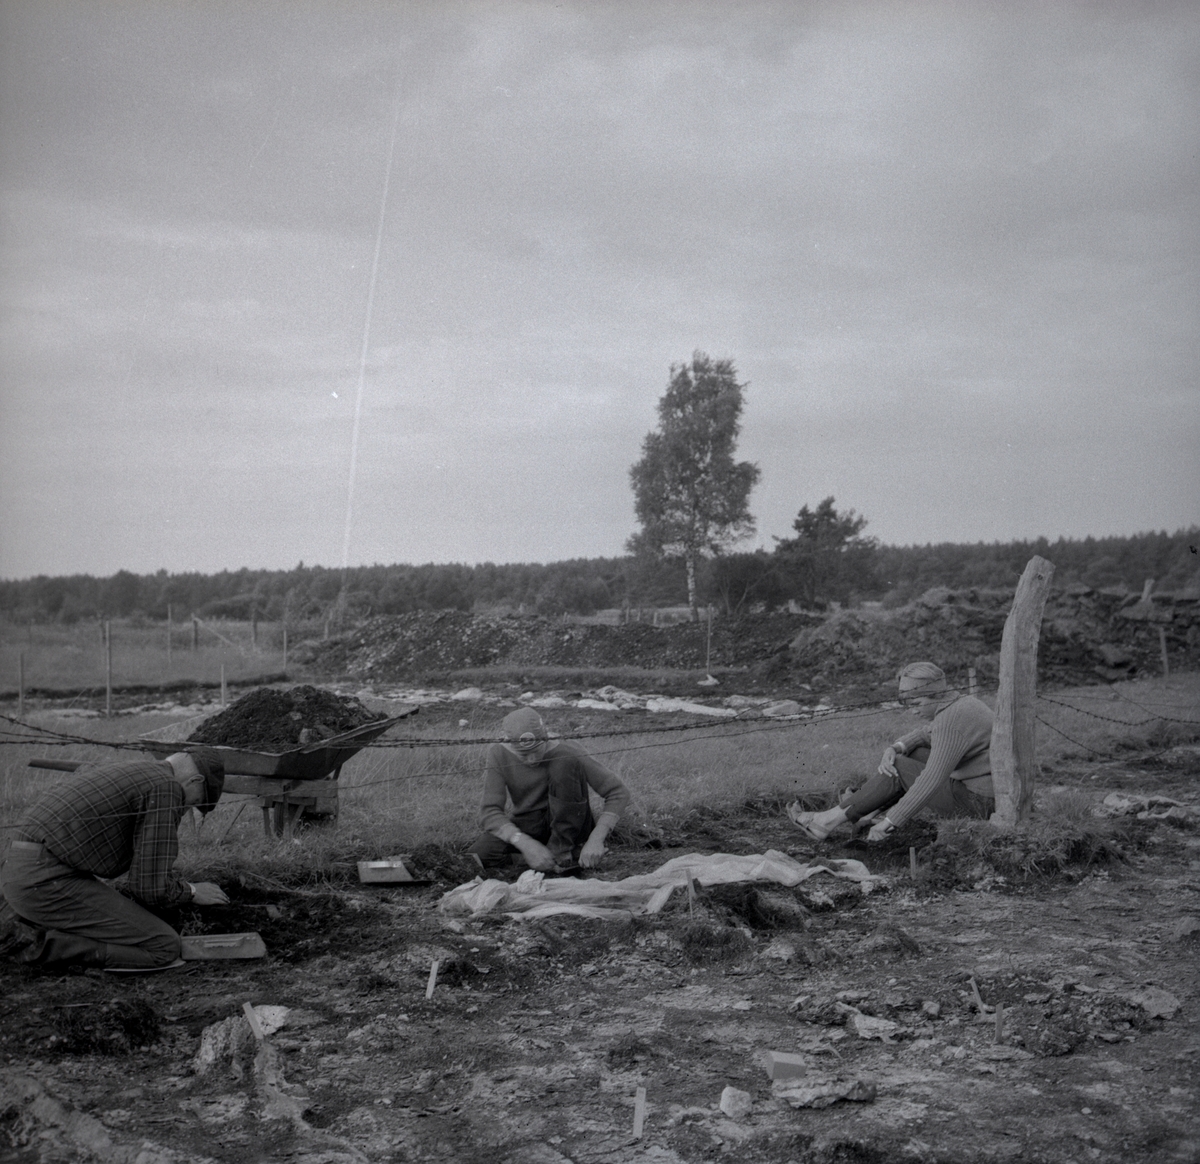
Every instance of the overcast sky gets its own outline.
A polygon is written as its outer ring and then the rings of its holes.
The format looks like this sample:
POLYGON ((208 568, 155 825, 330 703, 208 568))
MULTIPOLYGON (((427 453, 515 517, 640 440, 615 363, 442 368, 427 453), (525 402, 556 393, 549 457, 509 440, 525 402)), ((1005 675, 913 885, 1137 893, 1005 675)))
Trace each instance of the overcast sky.
POLYGON ((887 544, 1121 534, 1199 522, 1200 6, 1194 3, 756 3, 638 0, 214 3, 0 0, 0 576, 225 569, 432 561, 540 561, 619 554, 635 525, 628 475, 675 363, 698 351, 732 359, 747 388, 739 455, 760 465, 754 546, 787 534, 798 508, 832 494, 887 544))

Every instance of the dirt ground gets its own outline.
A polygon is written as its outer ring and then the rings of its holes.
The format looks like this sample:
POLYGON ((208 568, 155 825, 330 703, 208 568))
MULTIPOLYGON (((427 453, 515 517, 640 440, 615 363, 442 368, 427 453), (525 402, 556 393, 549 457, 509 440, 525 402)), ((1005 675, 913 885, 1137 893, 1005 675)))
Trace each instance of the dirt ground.
MULTIPOLYGON (((435 907, 444 890, 470 876, 460 857, 431 848, 413 855, 430 886, 299 889, 252 879, 228 886, 231 906, 181 915, 183 932, 259 931, 270 952, 264 961, 199 963, 153 976, 41 972, 0 959, 0 1162, 411 1161, 613 1164, 636 1161, 856 1162, 879 1161, 1200 1161, 1200 834, 1178 824, 1128 819, 1106 860, 1053 877, 1007 878, 940 858, 930 826, 916 823, 886 851, 823 845, 827 856, 855 856, 889 878, 889 888, 864 897, 856 886, 820 876, 795 889, 677 891, 662 915, 622 922, 565 917, 523 922, 490 917, 449 926, 435 907), (252 1038, 203 1076, 193 1069, 204 1028, 239 1014, 245 1002, 292 1008, 254 1067, 252 1038), (761 1060, 767 1050, 801 1055, 804 1084, 862 1081, 873 1100, 796 1108, 774 1089, 761 1060), (718 1107, 727 1086, 749 1093, 750 1110, 730 1116, 718 1107), (637 1089, 646 1089, 642 1136, 634 1138, 637 1089), (432 998, 426 997, 432 959, 441 963, 432 998), (910 875, 909 846, 921 853, 917 880, 910 875)), ((689 817, 659 842, 614 847, 603 876, 642 873, 683 852, 786 852, 806 862, 818 852, 773 805, 689 817)), ((1163 794, 1194 802, 1200 755, 1194 745, 1105 764, 1068 763, 1052 775, 1066 787, 1163 794)))

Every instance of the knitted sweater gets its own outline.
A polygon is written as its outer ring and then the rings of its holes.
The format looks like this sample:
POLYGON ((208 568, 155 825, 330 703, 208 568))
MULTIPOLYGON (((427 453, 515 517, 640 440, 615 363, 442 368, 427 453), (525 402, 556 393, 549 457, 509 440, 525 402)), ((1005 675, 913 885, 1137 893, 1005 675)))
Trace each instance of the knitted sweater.
POLYGON ((632 802, 629 791, 616 775, 574 745, 566 742, 553 742, 539 764, 529 766, 502 744, 491 744, 487 753, 480 823, 484 831, 509 842, 520 832, 505 811, 507 802, 511 802, 510 816, 515 817, 548 809, 551 768, 566 765, 582 772, 588 786, 604 799, 602 816, 609 816, 609 824, 614 823, 632 802))
POLYGON ((887 811, 887 816, 898 828, 920 812, 942 782, 947 779, 963 780, 970 790, 983 797, 993 797, 989 751, 994 714, 983 702, 972 696, 958 696, 938 709, 932 721, 900 738, 907 755, 915 748, 924 745, 931 749, 922 773, 897 804, 887 811))

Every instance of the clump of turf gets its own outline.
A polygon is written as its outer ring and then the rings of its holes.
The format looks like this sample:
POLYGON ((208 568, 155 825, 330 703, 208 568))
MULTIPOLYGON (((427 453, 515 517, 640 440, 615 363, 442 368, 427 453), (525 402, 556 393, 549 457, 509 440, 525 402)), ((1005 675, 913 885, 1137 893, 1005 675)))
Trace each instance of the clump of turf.
POLYGON ((113 999, 106 1004, 90 1005, 67 1005, 56 1010, 52 1019, 54 1034, 52 1045, 55 1051, 71 1055, 92 1054, 120 1056, 154 1043, 160 1036, 160 1015, 145 999, 113 999))
POLYGON ((1010 829, 1003 829, 984 821, 956 818, 940 821, 933 851, 935 867, 957 879, 976 880, 990 873, 1017 880, 1054 875, 1126 858, 1119 844, 1119 827, 1113 820, 1095 816, 1093 796, 1078 790, 1062 790, 1040 796, 1029 819, 1010 829))

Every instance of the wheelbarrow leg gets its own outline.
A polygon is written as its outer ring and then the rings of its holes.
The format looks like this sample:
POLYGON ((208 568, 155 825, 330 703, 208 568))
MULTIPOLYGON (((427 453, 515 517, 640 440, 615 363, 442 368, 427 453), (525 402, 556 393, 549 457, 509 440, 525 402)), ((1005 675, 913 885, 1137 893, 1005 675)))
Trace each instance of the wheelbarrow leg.
POLYGON ((283 830, 283 838, 290 841, 293 837, 295 827, 303 814, 306 807, 304 803, 290 803, 285 796, 282 807, 284 817, 283 830))

